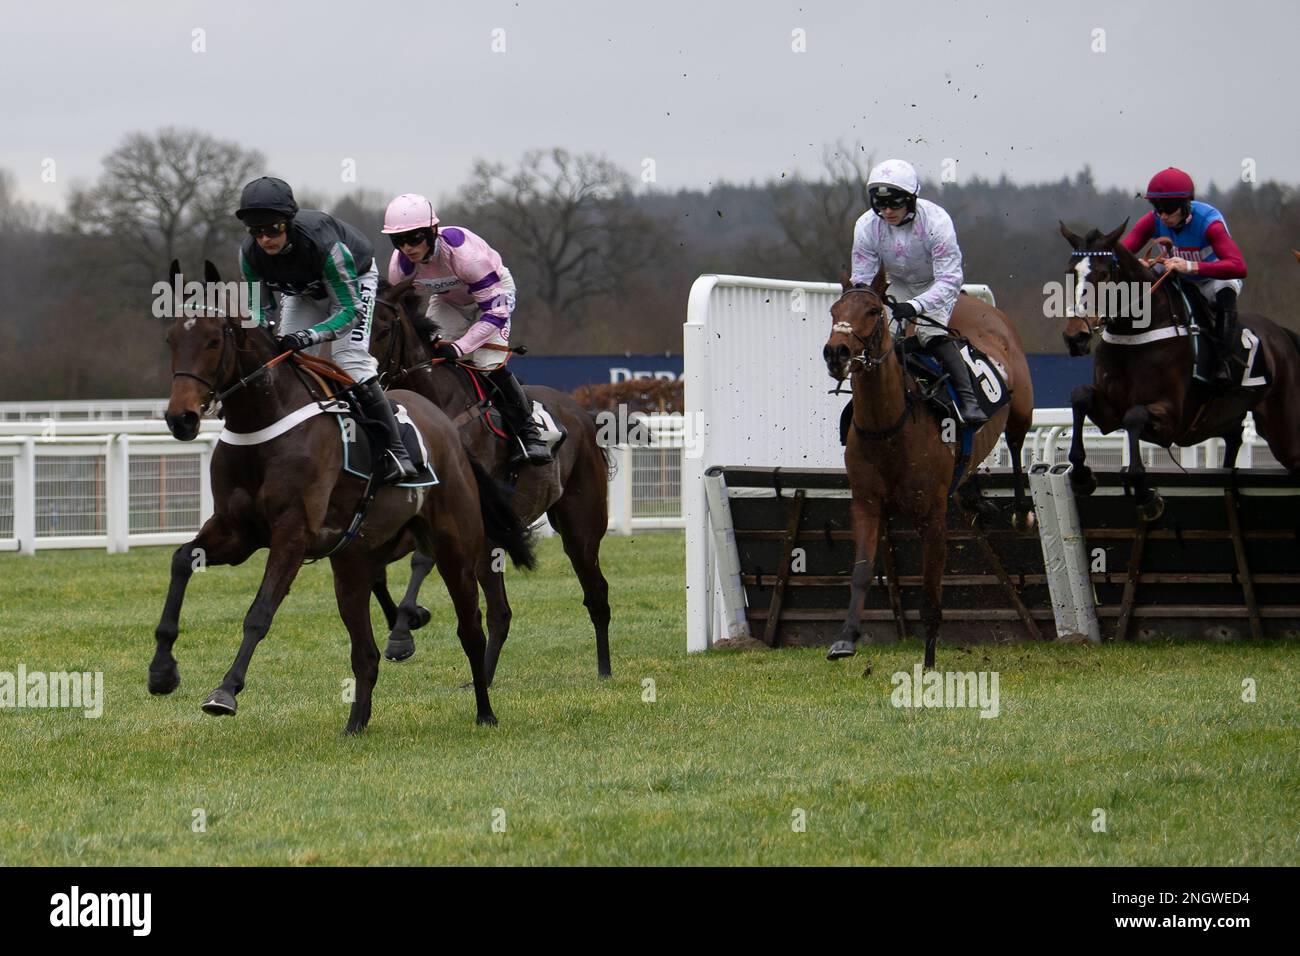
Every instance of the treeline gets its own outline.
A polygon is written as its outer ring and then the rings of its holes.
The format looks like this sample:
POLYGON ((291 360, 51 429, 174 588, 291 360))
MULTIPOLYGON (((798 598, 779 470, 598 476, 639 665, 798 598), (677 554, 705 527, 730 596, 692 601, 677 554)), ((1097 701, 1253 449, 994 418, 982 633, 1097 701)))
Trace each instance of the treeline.
MULTIPOLYGON (((696 276, 710 272, 833 281, 848 264, 853 223, 866 207, 865 180, 873 158, 862 148, 829 147, 819 177, 782 176, 774 181, 670 192, 642 182, 602 157, 553 150, 528 153, 512 165, 480 160, 466 183, 451 191, 434 182, 395 183, 392 191, 424 191, 436 201, 443 223, 466 225, 500 250, 520 289, 515 336, 536 354, 679 352, 687 293, 696 276)), ((0 284, 6 314, 0 325, 0 400, 156 396, 166 393, 170 376, 161 323, 151 316, 152 288, 174 256, 193 274, 207 256, 233 279, 241 230, 233 215, 242 183, 267 171, 293 181, 292 171, 268 169, 262 155, 190 130, 167 129, 154 134, 132 134, 106 158, 98 181, 74 192, 62 213, 17 200, 12 175, 0 169, 0 284)), ((968 281, 989 283, 1033 353, 1062 351, 1059 323, 1043 318, 1043 282, 1062 279, 1070 261, 1056 220, 1080 232, 1092 227, 1108 230, 1145 212, 1138 188, 1098 190, 1087 167, 1054 183, 1024 184, 976 179, 940 185, 923 180, 923 195, 948 208, 958 228, 968 281)), ((1265 181, 1201 195, 1223 210, 1251 268, 1242 305, 1300 328, 1292 301, 1300 273, 1287 250, 1300 244, 1300 193, 1293 187, 1265 181)), ((389 194, 359 189, 331 202, 303 191, 300 205, 324 208, 370 233, 383 271, 392 247, 379 231, 389 194)))

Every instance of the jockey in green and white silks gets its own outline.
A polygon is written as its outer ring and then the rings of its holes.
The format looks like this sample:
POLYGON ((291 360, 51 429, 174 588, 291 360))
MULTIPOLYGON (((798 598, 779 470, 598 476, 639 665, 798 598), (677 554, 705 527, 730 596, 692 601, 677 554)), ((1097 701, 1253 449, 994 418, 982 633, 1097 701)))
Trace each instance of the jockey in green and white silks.
POLYGON ((387 454, 374 456, 381 482, 409 479, 417 473, 403 445, 393 411, 379 384, 376 361, 369 353, 369 336, 378 278, 372 245, 358 229, 321 211, 299 209, 289 184, 272 177, 261 177, 245 185, 236 215, 247 226, 250 234, 240 248, 241 275, 246 282, 260 282, 268 294, 254 302, 254 316, 260 324, 269 325, 267 312, 279 311, 278 344, 284 350, 309 349, 333 341, 332 359, 358 383, 353 389, 363 414, 384 424, 388 439, 387 454), (270 292, 280 294, 278 306, 270 292))
POLYGON ((988 421, 976 398, 968 367, 946 331, 963 282, 962 255, 951 218, 940 206, 918 197, 919 183, 915 169, 905 160, 889 159, 872 168, 867 184, 871 207, 855 224, 852 257, 852 284, 869 285, 883 265, 889 278, 890 312, 897 336, 902 334, 908 321, 915 321, 916 337, 924 349, 942 363, 958 396, 957 410, 964 424, 975 427, 988 421))

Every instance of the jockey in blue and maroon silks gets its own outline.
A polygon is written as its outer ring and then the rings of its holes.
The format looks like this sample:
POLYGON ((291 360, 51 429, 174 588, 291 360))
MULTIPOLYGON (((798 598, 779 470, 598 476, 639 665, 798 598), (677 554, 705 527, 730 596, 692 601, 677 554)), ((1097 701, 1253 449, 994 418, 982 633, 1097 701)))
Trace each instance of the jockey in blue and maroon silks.
POLYGON ((1194 200, 1194 185, 1190 175, 1171 166, 1156 174, 1149 183, 1145 196, 1154 210, 1141 217, 1122 241, 1126 248, 1135 254, 1154 238, 1168 238, 1172 243, 1171 257, 1163 263, 1166 268, 1182 273, 1213 307, 1217 323, 1216 336, 1224 346, 1225 360, 1216 371, 1216 379, 1227 379, 1226 355, 1230 353, 1237 322, 1237 301, 1247 269, 1242 253, 1230 235, 1223 214, 1210 204, 1194 200))

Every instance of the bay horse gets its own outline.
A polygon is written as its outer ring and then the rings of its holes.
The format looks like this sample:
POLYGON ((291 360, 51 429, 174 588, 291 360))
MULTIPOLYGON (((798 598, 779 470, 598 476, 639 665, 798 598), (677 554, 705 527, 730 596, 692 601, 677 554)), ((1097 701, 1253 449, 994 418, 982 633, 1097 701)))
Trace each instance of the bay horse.
MULTIPOLYGON (((1143 440, 1165 447, 1194 445, 1216 436, 1225 440, 1225 466, 1235 471, 1245 414, 1253 411, 1256 431, 1265 439, 1277 460, 1292 473, 1300 472, 1300 337, 1258 313, 1240 311, 1237 328, 1244 344, 1255 341, 1241 381, 1265 371, 1272 383, 1262 388, 1235 387, 1216 392, 1194 384, 1190 321, 1186 302, 1169 280, 1155 285, 1158 276, 1121 242, 1128 220, 1107 235, 1094 228, 1081 237, 1060 223, 1060 231, 1073 250, 1067 275, 1076 281, 1076 304, 1081 303, 1085 287, 1092 287, 1094 303, 1116 298, 1105 294, 1120 283, 1151 290, 1144 315, 1101 315, 1097 308, 1071 308, 1063 335, 1071 356, 1088 354, 1094 334, 1101 334, 1093 362, 1093 382, 1072 390, 1073 434, 1069 456, 1072 488, 1077 494, 1092 495, 1098 481, 1086 463, 1083 434, 1086 417, 1106 435, 1120 427, 1128 433, 1128 476, 1134 490, 1137 514, 1144 521, 1158 520, 1165 506, 1159 494, 1148 486, 1138 441, 1143 440)), ((1187 290, 1188 297, 1201 295, 1195 290, 1187 290)))
MULTIPOLYGON (((428 341, 436 326, 424 317, 410 278, 380 289, 369 344, 385 385, 399 385, 422 395, 452 417, 470 453, 500 482, 516 479, 510 506, 526 528, 544 513, 559 535, 583 592, 583 602, 595 631, 598 677, 610 677, 608 584, 600 568, 599 549, 608 527, 608 489, 611 461, 599 442, 595 421, 572 397, 549 387, 526 386, 529 398, 541 402, 568 434, 555 451, 556 463, 544 466, 522 466, 515 477, 508 473, 509 449, 488 425, 483 400, 470 379, 471 372, 430 356, 428 341)), ((391 632, 384 656, 390 660, 404 660, 416 650, 410 629, 424 620, 415 601, 427 559, 416 555, 406 596, 390 618, 391 632)), ((512 615, 502 574, 492 574, 489 581, 481 575, 488 611, 487 679, 490 686, 507 637, 512 615)), ((374 591, 385 606, 386 587, 381 576, 374 591)))
MULTIPOLYGON (((916 382, 905 373, 885 309, 886 276, 883 269, 869 286, 851 286, 845 277, 841 282, 843 293, 831 308, 832 329, 822 353, 831 377, 840 382, 849 377, 852 390, 852 424, 845 447, 845 463, 851 490, 851 514, 855 556, 848 614, 827 659, 851 656, 856 652, 861 614, 873 575, 880 526, 889 514, 907 515, 920 534, 923 564, 923 603, 920 617, 925 626, 925 667, 933 669, 940 622, 942 577, 946 561, 947 512, 957 457, 944 440, 942 425, 926 410, 916 382)), ((1021 450, 1033 416, 1033 389, 1018 331, 1001 311, 971 295, 959 295, 948 327, 1001 365, 1012 397, 973 436, 970 458, 959 484, 966 484, 1004 431, 1011 454, 1016 500, 1017 526, 1029 527, 1033 519, 1024 499, 1021 450)))
MULTIPOLYGON (((209 715, 234 715, 251 658, 304 562, 329 556, 339 612, 350 638, 355 693, 345 731, 355 735, 369 723, 380 658, 370 624, 369 595, 377 570, 391 560, 404 532, 436 559, 457 614, 457 634, 470 663, 479 724, 496 725, 488 694, 475 567, 487 532, 503 543, 517 563, 528 564, 532 558, 522 525, 501 523, 499 516, 508 513, 485 472, 466 455, 456 431, 442 411, 417 394, 401 390, 390 394, 404 406, 420 433, 439 483, 424 488, 378 487, 355 537, 343 538, 369 489, 365 480, 343 472, 343 432, 333 414, 315 414, 318 396, 266 327, 200 311, 174 319, 165 336, 171 351, 172 385, 165 418, 173 437, 186 442, 198 435, 201 412, 220 399, 228 432, 244 437, 238 443, 218 442, 211 457, 211 481, 215 510, 194 539, 174 551, 167 599, 155 633, 156 652, 149 669, 148 689, 153 694, 170 694, 181 682, 173 652, 185 590, 196 565, 238 565, 260 548, 270 548, 259 592, 244 619, 242 642, 232 667, 201 707, 209 715), (297 412, 312 413, 293 425, 297 412)), ((206 263, 208 282, 220 283, 216 268, 206 263)))

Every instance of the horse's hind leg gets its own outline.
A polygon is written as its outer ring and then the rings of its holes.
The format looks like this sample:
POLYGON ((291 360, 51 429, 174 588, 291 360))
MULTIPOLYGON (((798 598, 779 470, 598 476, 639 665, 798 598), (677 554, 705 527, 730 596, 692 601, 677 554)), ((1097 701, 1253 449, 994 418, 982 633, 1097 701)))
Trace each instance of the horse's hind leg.
POLYGON ((1009 425, 1005 433, 1012 466, 1014 498, 1012 521, 1012 529, 1018 531, 1032 531, 1036 522, 1035 514, 1026 497, 1024 489, 1025 482, 1022 463, 1023 451, 1023 444, 1027 429, 1009 425))
POLYGON ((924 668, 931 669, 935 667, 937 639, 942 619, 942 579, 946 558, 946 512, 941 508, 936 515, 932 514, 921 530, 923 573, 923 595, 921 616, 925 629, 924 668))
MULTIPOLYGON (((234 715, 237 709, 236 698, 245 685, 246 672, 256 647, 268 632, 274 616, 302 565, 306 550, 302 515, 291 512, 284 520, 284 531, 272 534, 272 543, 259 592, 244 619, 243 638, 235 660, 222 682, 207 698, 201 707, 206 713, 217 716, 234 715)), ((365 579, 367 602, 372 577, 367 575, 365 579)))
POLYGON ((878 506, 872 507, 855 497, 851 504, 852 523, 855 546, 855 562, 852 573, 849 609, 838 639, 832 645, 827 655, 828 661, 855 655, 859 633, 861 614, 871 581, 880 522, 884 520, 878 506))
POLYGON ((379 667, 379 652, 374 637, 370 619, 368 581, 374 581, 376 563, 382 566, 382 561, 376 562, 374 556, 365 552, 345 550, 331 557, 335 594, 340 616, 348 631, 351 643, 351 664, 355 680, 354 695, 345 733, 356 734, 365 729, 371 717, 373 690, 377 682, 379 667))
POLYGON ((504 557, 499 554, 494 556, 490 551, 479 558, 477 569, 477 577, 484 594, 488 618, 488 636, 485 655, 485 675, 488 687, 492 686, 495 672, 503 646, 508 637, 512 615, 504 580, 504 567, 498 570, 495 566, 498 561, 504 561, 504 557))
POLYGON ((398 662, 406 660, 413 656, 416 650, 414 639, 410 632, 427 624, 431 616, 429 611, 418 603, 418 596, 422 584, 434 567, 434 559, 418 548, 411 556, 411 575, 407 589, 398 607, 387 641, 384 656, 389 661, 398 662))
POLYGON ((149 668, 148 689, 151 694, 170 694, 180 685, 179 670, 172 651, 179 630, 179 617, 187 586, 194 571, 218 564, 237 565, 247 559, 254 549, 225 518, 215 513, 205 523, 196 538, 178 548, 172 556, 170 583, 163 611, 155 632, 156 651, 149 668))
POLYGON ((1235 482, 1238 454, 1243 443, 1244 415, 1239 419, 1222 434, 1225 445, 1222 467, 1231 471, 1235 482))
POLYGON ((610 607, 608 599, 608 583, 601 570, 599 560, 600 544, 607 528, 608 519, 606 508, 595 508, 591 500, 580 495, 570 496, 571 487, 547 516, 558 529, 567 555, 583 590, 583 601, 594 629, 596 641, 598 676, 604 678, 610 677, 612 673, 609 641, 610 607))
POLYGON ((397 607, 388 589, 387 580, 387 568, 385 563, 379 562, 376 567, 372 588, 372 592, 384 614, 387 625, 391 630, 396 623, 397 607))

